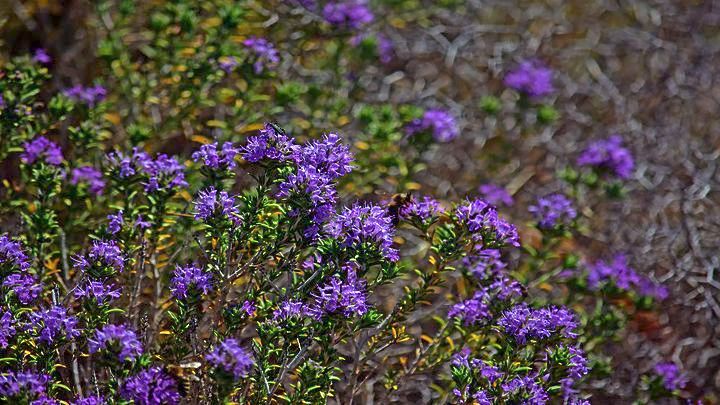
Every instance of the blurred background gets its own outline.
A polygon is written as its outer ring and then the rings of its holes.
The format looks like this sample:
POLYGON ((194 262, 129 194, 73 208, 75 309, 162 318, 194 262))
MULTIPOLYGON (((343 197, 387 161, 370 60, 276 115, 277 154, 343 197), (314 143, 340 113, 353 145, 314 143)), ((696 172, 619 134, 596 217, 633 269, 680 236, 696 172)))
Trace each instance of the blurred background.
MULTIPOLYGON (((42 47, 50 57, 51 80, 42 91, 51 94, 74 85, 100 83, 109 88, 109 102, 101 130, 109 144, 143 144, 147 148, 186 155, 197 146, 198 137, 241 140, 267 120, 280 122, 293 133, 309 136, 336 130, 352 140, 361 157, 378 160, 378 173, 360 173, 344 187, 370 199, 372 190, 395 191, 418 190, 447 200, 477 194, 478 186, 490 181, 507 186, 522 207, 536 196, 558 191, 555 170, 571 164, 588 141, 618 132, 635 155, 637 168, 623 201, 596 203, 588 213, 593 231, 577 239, 578 248, 590 259, 626 251, 636 269, 664 283, 671 291, 658 312, 638 314, 629 324, 620 340, 607 349, 615 358, 611 375, 594 383, 594 401, 630 401, 638 374, 664 358, 682 364, 689 376, 688 393, 717 401, 720 382, 720 175, 717 167, 720 154, 719 108, 720 94, 720 1, 578 1, 469 0, 465 1, 378 1, 372 33, 393 43, 386 57, 365 64, 362 46, 351 54, 333 31, 313 25, 319 17, 293 2, 271 1, 112 1, 0 0, 0 63, 42 47), (372 137, 382 132, 363 121, 363 109, 386 104, 448 109, 458 120, 462 133, 457 140, 419 150, 410 165, 393 160, 392 138, 385 138, 384 150, 373 150, 372 137), (506 71, 524 59, 539 59, 555 71, 555 94, 545 103, 554 109, 550 124, 516 112, 489 114, 483 98, 491 95, 504 107, 515 102, 501 81, 506 71), (280 50, 281 60, 271 79, 254 82, 241 76, 229 80, 208 70, 208 63, 251 34, 266 37, 280 50), (176 32, 167 19, 182 22, 176 32)), ((517 211, 512 218, 527 219, 529 214, 517 211)))

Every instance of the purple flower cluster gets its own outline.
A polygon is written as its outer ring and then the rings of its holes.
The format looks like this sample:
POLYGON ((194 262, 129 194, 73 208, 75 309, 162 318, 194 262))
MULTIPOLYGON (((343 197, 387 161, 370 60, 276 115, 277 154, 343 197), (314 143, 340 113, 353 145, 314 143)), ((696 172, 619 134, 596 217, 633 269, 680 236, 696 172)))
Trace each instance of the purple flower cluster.
POLYGON ((80 398, 76 398, 72 405, 103 405, 107 404, 107 402, 103 396, 96 395, 94 396, 89 396, 80 398))
POLYGON ((68 315, 66 308, 59 306, 54 306, 48 309, 32 312, 29 316, 30 320, 29 327, 33 330, 39 341, 49 345, 57 343, 58 339, 63 340, 70 340, 75 337, 79 336, 80 332, 77 328, 77 319, 73 316, 68 315))
POLYGON ((503 205, 508 206, 512 206, 514 203, 513 197, 510 194, 505 188, 498 185, 488 183, 480 186, 479 191, 485 200, 492 204, 496 206, 503 205))
POLYGON ((199 220, 207 220, 216 217, 224 216, 230 219, 235 223, 239 223, 239 211, 235 204, 235 198, 231 196, 225 191, 218 191, 213 186, 205 190, 200 192, 195 202, 195 218, 199 220))
POLYGON ((99 305, 104 305, 115 299, 119 298, 121 294, 120 288, 112 284, 106 284, 100 281, 87 281, 80 285, 75 289, 74 296, 78 299, 90 299, 95 301, 99 305))
POLYGON ((192 154, 192 159, 196 162, 202 161, 205 167, 215 170, 230 170, 236 167, 236 164, 235 158, 241 151, 230 142, 225 142, 218 152, 218 143, 205 144, 201 146, 200 149, 192 154))
POLYGON ((138 405, 172 405, 179 404, 181 400, 176 379, 169 375, 159 367, 152 367, 137 374, 127 379, 120 389, 120 396, 124 399, 129 400, 138 405))
POLYGON ((76 102, 82 102, 91 107, 104 100, 107 95, 107 90, 102 86, 98 85, 85 87, 81 85, 76 85, 63 91, 63 94, 70 99, 76 102))
POLYGON ((399 210, 398 214, 404 219, 412 221, 417 221, 421 223, 428 223, 435 219, 442 211, 442 209, 438 201, 433 198, 425 195, 422 199, 412 199, 409 203, 402 206, 399 210))
POLYGON ((22 161, 27 164, 31 164, 40 159, 51 165, 58 166, 62 163, 63 157, 61 148, 55 143, 49 140, 43 136, 39 136, 31 141, 23 143, 24 152, 21 156, 22 161))
POLYGON ((71 172, 71 184, 76 185, 82 183, 86 183, 91 194, 101 195, 105 186, 105 182, 103 179, 102 173, 98 170, 91 166, 81 166, 73 169, 71 172))
POLYGON ((531 97, 541 97, 549 94, 554 91, 553 83, 553 71, 538 61, 523 61, 516 69, 508 73, 504 80, 505 85, 531 97))
POLYGON ((373 21, 374 16, 367 4, 367 0, 332 0, 326 3, 322 11, 323 18, 329 23, 336 26, 348 29, 357 29, 373 21))
POLYGON ((536 204, 529 207, 529 211, 534 217, 540 229, 552 229, 558 226, 562 226, 569 225, 577 216, 577 212, 574 207, 572 201, 562 194, 554 194, 542 197, 537 200, 536 204))
POLYGON ((664 386, 668 391, 672 391, 682 389, 687 385, 687 379, 681 372, 677 365, 667 362, 669 363, 659 363, 654 368, 655 373, 661 378, 664 386))
POLYGON ((222 57, 218 62, 218 65, 220 68, 222 70, 227 74, 231 73, 239 64, 239 62, 236 57, 232 56, 222 57))
POLYGON ((469 272, 475 277, 480 280, 489 279, 502 272, 507 266, 502 260, 500 251, 496 249, 478 249, 474 255, 464 258, 463 264, 469 268, 469 272))
MULTIPOLYGON (((377 33, 374 37, 377 48, 377 52, 379 59, 382 64, 387 64, 391 62, 394 56, 395 51, 393 41, 382 33, 377 33)), ((370 37, 368 33, 363 33, 355 35, 351 38, 350 42, 352 46, 357 47, 364 41, 370 37)))
POLYGON ((147 161, 144 166, 144 170, 148 177, 145 187, 145 191, 150 192, 160 191, 164 192, 168 192, 175 188, 179 188, 186 187, 188 184, 185 179, 183 167, 174 157, 170 157, 164 154, 158 154, 155 160, 147 161))
POLYGON ((297 317, 302 317, 306 315, 309 315, 311 311, 309 311, 305 304, 299 301, 293 300, 286 300, 279 305, 277 309, 273 313, 273 320, 277 322, 278 321, 282 321, 290 318, 297 317))
POLYGON ((581 154, 576 161, 579 166, 590 166, 605 170, 622 179, 626 179, 631 177, 635 166, 633 157, 631 152, 623 146, 622 138, 618 135, 612 135, 608 139, 598 140, 591 143, 581 154))
POLYGON ((78 255, 73 258, 76 267, 84 272, 87 272, 92 269, 111 269, 118 272, 122 272, 124 268, 125 259, 120 248, 115 241, 94 241, 92 246, 85 256, 78 255))
POLYGON ((243 44, 254 56, 255 61, 253 67, 256 74, 260 74, 267 68, 278 64, 280 60, 279 54, 272 43, 265 39, 252 36, 243 41, 243 44))
POLYGON ((141 173, 146 165, 151 161, 150 155, 136 147, 133 150, 131 154, 126 155, 121 152, 112 152, 108 154, 108 160, 111 168, 119 178, 123 179, 131 177, 141 173))
POLYGON ((505 393, 514 396, 524 399, 521 403, 532 405, 543 405, 549 402, 550 398, 544 388, 531 376, 525 376, 523 377, 517 377, 502 385, 502 388, 505 393))
POLYGON ((135 332, 129 329, 124 325, 114 325, 110 324, 96 330, 94 336, 88 339, 88 344, 90 353, 95 353, 104 350, 118 356, 119 361, 133 361, 144 352, 135 332))
POLYGON ((657 284, 639 274, 629 265, 627 257, 623 254, 617 254, 611 262, 598 261, 593 265, 589 266, 587 279, 589 288, 598 289, 601 283, 612 281, 619 288, 628 291, 634 290, 639 294, 645 296, 651 296, 661 300, 667 298, 668 294, 667 288, 657 284))
POLYGON ((395 261, 399 259, 398 251, 392 247, 395 229, 390 218, 384 208, 370 203, 357 203, 350 207, 346 207, 326 224, 325 230, 332 237, 338 239, 343 246, 360 249, 363 244, 369 243, 376 246, 380 252, 387 260, 395 261))
POLYGON ((107 218, 109 220, 108 227, 108 232, 111 234, 116 234, 121 231, 123 224, 124 224, 123 211, 119 210, 117 213, 108 215, 107 218))
POLYGON ((578 326, 575 316, 571 311, 565 308, 552 306, 539 309, 534 309, 529 307, 524 302, 503 312, 502 316, 498 319, 498 325, 504 328, 506 333, 513 336, 518 344, 524 344, 530 339, 544 340, 558 334, 568 338, 575 338, 577 335, 573 332, 578 326))
POLYGON ((455 119, 449 112, 439 109, 432 109, 425 111, 422 117, 414 120, 407 125, 406 132, 411 135, 427 131, 431 131, 434 139, 439 142, 449 142, 456 138, 460 132, 455 119))
POLYGON ((180 300, 184 300, 194 291, 199 293, 206 294, 212 291, 212 274, 192 265, 190 265, 183 267, 177 266, 173 274, 173 276, 170 289, 174 297, 180 300))
POLYGON ((16 334, 15 321, 12 313, 8 311, 3 311, 0 320, 0 347, 7 348, 10 339, 16 334))
POLYGON ((206 360, 215 367, 224 371, 232 375, 236 381, 248 376, 254 365, 254 361, 251 356, 240 345, 236 339, 228 338, 215 347, 213 351, 206 356, 206 360))
POLYGON ((366 283, 364 279, 358 277, 356 271, 356 265, 352 263, 347 265, 344 268, 346 276, 345 282, 338 276, 331 277, 327 283, 319 287, 319 291, 313 294, 314 299, 314 303, 311 307, 315 318, 319 319, 325 314, 342 313, 344 317, 361 316, 368 311, 366 291, 365 289, 366 283))
POLYGON ((13 292, 20 303, 24 305, 30 304, 36 300, 42 292, 42 285, 36 277, 27 273, 14 273, 5 278, 2 284, 3 286, 8 288, 13 292))
POLYGON ((295 146, 294 139, 276 130, 276 128, 270 124, 266 124, 257 136, 249 137, 245 146, 241 148, 243 158, 249 162, 255 163, 264 160, 268 160, 282 162, 286 160, 295 146))
POLYGON ((48 382, 50 381, 50 377, 46 374, 42 374, 31 371, 16 372, 12 371, 0 373, 0 395, 11 397, 16 397, 23 393, 34 395, 44 395, 46 391, 48 382))
MULTIPOLYGON (((278 187, 278 197, 292 200, 292 196, 302 196, 310 202, 308 215, 313 223, 304 232, 307 237, 314 238, 319 230, 321 225, 333 214, 337 196, 335 181, 351 171, 353 157, 346 146, 340 143, 340 138, 335 134, 328 134, 321 140, 309 142, 302 146, 294 146, 288 158, 295 164, 296 170, 287 177, 278 187)), ((306 213, 295 210, 291 215, 303 215, 306 213)))
POLYGON ((448 313, 448 317, 460 319, 465 326, 476 325, 483 321, 491 318, 489 307, 489 301, 490 297, 485 290, 480 290, 475 292, 473 297, 452 306, 448 313))
POLYGON ((496 209, 488 203, 480 199, 470 200, 456 208, 455 214, 460 224, 466 227, 473 235, 474 241, 483 242, 483 246, 500 247, 505 245, 520 246, 517 230, 515 226, 507 222, 499 217, 496 209))
POLYGON ((108 159, 111 169, 116 176, 122 179, 129 178, 136 175, 145 175, 145 180, 144 184, 146 192, 169 192, 176 188, 186 187, 188 184, 185 180, 183 167, 176 159, 165 154, 158 154, 154 160, 146 153, 135 147, 130 155, 126 155, 120 152, 112 152, 108 155, 108 159))
POLYGON ((7 234, 0 235, 0 265, 8 265, 24 271, 30 269, 30 261, 20 242, 13 241, 7 234))

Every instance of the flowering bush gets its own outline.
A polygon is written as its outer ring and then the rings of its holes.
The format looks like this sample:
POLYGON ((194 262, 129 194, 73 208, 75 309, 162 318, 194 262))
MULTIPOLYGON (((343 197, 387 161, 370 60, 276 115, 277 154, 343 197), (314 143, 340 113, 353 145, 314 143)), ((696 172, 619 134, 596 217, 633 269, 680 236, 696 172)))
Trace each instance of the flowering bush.
MULTIPOLYGON (((99 54, 117 74, 102 84, 74 85, 46 98, 40 96, 52 57, 42 50, 8 63, 0 80, 0 162, 17 174, 4 178, 0 207, 4 219, 0 236, 0 399, 11 403, 138 404, 211 403, 351 403, 364 399, 369 388, 381 403, 393 401, 422 377, 430 379, 435 403, 589 403, 591 379, 610 368, 603 349, 637 308, 646 309, 667 296, 667 289, 633 270, 626 255, 594 260, 573 247, 574 236, 586 231, 583 204, 601 186, 609 197, 621 197, 635 164, 619 135, 591 143, 572 167, 559 172, 565 189, 539 198, 526 209, 531 222, 516 225, 504 208, 515 205, 511 192, 493 183, 479 187, 480 196, 442 202, 430 195, 399 194, 379 203, 371 192, 388 189, 417 190, 424 152, 460 138, 463 122, 448 109, 341 102, 329 88, 298 83, 281 74, 295 39, 280 44, 254 33, 235 38, 241 21, 259 21, 253 10, 213 1, 202 10, 182 1, 133 10, 131 2, 110 13, 114 26, 99 43, 99 54), (341 122, 357 118, 355 137, 317 123, 341 122), (192 151, 167 145, 180 132, 196 143, 192 151), (128 43, 121 33, 143 23, 143 40, 128 43), (256 124, 279 116, 288 118, 287 131, 276 123, 256 124)), ((357 56, 390 64, 394 54, 388 38, 372 29, 377 19, 369 2, 349 1, 292 1, 278 6, 291 17, 313 21, 324 51, 310 63, 333 59, 331 66, 314 66, 347 86, 357 56)), ((527 61, 506 75, 505 84, 516 92, 518 109, 537 108, 537 122, 551 124, 554 110, 538 101, 553 94, 553 70, 537 61, 527 61)), ((680 396, 686 382, 680 370, 673 363, 661 364, 639 385, 640 397, 680 396)), ((482 101, 487 113, 500 113, 497 99, 482 101)))

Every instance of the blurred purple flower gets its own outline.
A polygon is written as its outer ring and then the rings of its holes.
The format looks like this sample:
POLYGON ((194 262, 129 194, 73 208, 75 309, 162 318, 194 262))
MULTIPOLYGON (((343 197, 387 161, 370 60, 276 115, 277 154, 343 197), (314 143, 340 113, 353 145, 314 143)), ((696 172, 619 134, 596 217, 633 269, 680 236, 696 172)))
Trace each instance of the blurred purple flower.
POLYGON ((49 64, 52 60, 50 56, 47 53, 45 49, 41 48, 37 48, 34 53, 33 58, 34 61, 41 64, 45 65, 49 64))
POLYGON ((414 120, 406 126, 406 132, 411 136, 421 132, 430 131, 437 142, 448 142, 458 137, 460 132, 455 119, 449 112, 439 109, 431 109, 424 112, 422 117, 414 120))
POLYGON ((485 290, 480 290, 475 292, 473 297, 452 306, 448 313, 448 318, 457 318, 461 320, 465 326, 475 325, 484 320, 490 319, 491 315, 489 309, 489 296, 485 290))
POLYGON ((672 391, 682 389, 687 385, 687 378, 681 374, 678 366, 673 363, 666 362, 668 363, 659 363, 653 368, 656 374, 661 377, 664 386, 668 391, 672 391))
POLYGON ((538 61, 522 61, 518 67, 507 74, 504 81, 505 85, 531 97, 539 97, 547 95, 554 91, 553 83, 553 71, 538 61))
POLYGON ((122 385, 120 389, 120 396, 124 399, 129 400, 138 405, 175 405, 180 403, 181 399, 178 389, 177 380, 168 374, 160 367, 151 367, 127 379, 122 385))
POLYGON ((351 29, 357 29, 372 22, 375 17, 369 8, 366 0, 332 0, 326 3, 322 11, 323 18, 330 24, 344 28, 351 29))
POLYGON ((266 68, 276 66, 280 61, 280 57, 278 52, 272 43, 265 39, 252 36, 243 41, 243 45, 251 51, 254 56, 255 61, 253 67, 256 74, 262 73, 266 68))
POLYGON ((7 234, 0 235, 0 265, 5 264, 16 267, 21 270, 26 270, 30 268, 30 261, 21 243, 12 240, 7 234))
POLYGON ((82 102, 91 107, 105 99, 107 95, 107 90, 102 86, 98 85, 85 87, 81 85, 77 85, 63 90, 63 94, 70 99, 76 102, 82 102))
POLYGON ((24 152, 21 156, 22 161, 27 164, 31 164, 39 159, 43 159, 47 163, 55 166, 59 166, 62 163, 63 157, 61 148, 55 143, 42 136, 40 136, 29 142, 23 143, 24 152))
POLYGON ((47 385, 51 380, 50 376, 30 371, 13 371, 9 371, 0 373, 0 395, 11 397, 17 396, 22 393, 27 393, 35 395, 43 395, 46 391, 47 385))
POLYGON ((480 186, 479 191, 485 200, 492 204, 496 206, 503 205, 508 206, 512 206, 514 203, 513 197, 510 194, 505 188, 494 184, 489 183, 480 186))
POLYGON ((119 210, 116 214, 110 214, 106 217, 109 221, 108 228, 108 232, 111 234, 117 234, 122 228, 124 221, 123 215, 123 211, 119 210))
POLYGON ((406 204, 401 207, 398 212, 401 217, 405 219, 418 221, 423 223, 431 220, 439 215, 443 211, 438 201, 433 198, 425 195, 422 199, 418 199, 412 198, 409 203, 406 204))
POLYGON ((623 143, 622 138, 618 135, 612 135, 607 139, 594 141, 581 153, 577 160, 578 166, 590 166, 609 171, 619 178, 624 179, 631 177, 635 166, 632 154, 627 148, 623 147, 623 143))
POLYGON ((565 196, 561 194, 552 194, 538 199, 535 205, 531 205, 528 210, 534 217, 537 222, 540 229, 551 229, 557 226, 569 225, 577 216, 577 212, 574 207, 572 202, 565 196))
POLYGON ((254 361, 251 356, 240 345, 236 339, 228 338, 215 347, 212 352, 206 355, 206 360, 215 367, 221 369, 230 374, 234 377, 235 381, 237 381, 248 376, 254 365, 254 361))
POLYGON ((76 185, 80 183, 87 183, 89 187, 89 191, 93 194, 97 195, 101 195, 105 186, 105 182, 103 179, 102 173, 98 170, 91 166, 79 166, 81 167, 74 168, 71 173, 71 184, 76 185))
POLYGON ((9 339, 13 337, 16 333, 15 322, 14 317, 12 313, 8 311, 2 311, 2 317, 0 317, 0 347, 7 348, 9 343, 9 339))

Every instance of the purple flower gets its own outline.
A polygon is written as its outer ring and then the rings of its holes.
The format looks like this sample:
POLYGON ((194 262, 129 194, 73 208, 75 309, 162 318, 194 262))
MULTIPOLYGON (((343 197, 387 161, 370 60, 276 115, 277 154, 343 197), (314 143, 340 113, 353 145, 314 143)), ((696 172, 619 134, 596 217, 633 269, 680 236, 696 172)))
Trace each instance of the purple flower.
POLYGON ((59 166, 62 163, 63 157, 61 148, 55 143, 42 136, 40 136, 29 142, 23 143, 24 152, 21 156, 22 161, 27 164, 31 164, 40 159, 42 159, 47 163, 55 166, 59 166))
POLYGON ((34 61, 41 64, 45 65, 49 64, 52 60, 51 58, 43 48, 37 48, 34 53, 33 58, 34 61))
POLYGON ((15 321, 12 313, 8 311, 3 311, 2 316, 0 319, 0 347, 7 348, 9 343, 9 339, 13 337, 16 332, 16 328, 14 327, 15 321))
POLYGON ((465 326, 475 325, 484 320, 490 319, 491 315, 489 309, 489 296, 486 291, 480 290, 475 292, 473 297, 452 306, 448 313, 448 317, 453 318, 457 318, 461 320, 465 326))
POLYGON ((151 227, 152 225, 150 222, 145 220, 143 216, 139 214, 136 218, 135 222, 135 226, 139 229, 146 229, 151 227))
POLYGON ((51 379, 48 375, 38 373, 31 371, 17 372, 9 371, 0 373, 0 395, 11 397, 15 397, 22 393, 34 395, 41 395, 46 392, 47 386, 51 379))
POLYGON ((500 218, 495 208, 488 203, 480 199, 470 200, 456 208, 455 213, 456 217, 460 224, 466 227, 476 241, 482 241, 484 247, 501 247, 507 245, 520 246, 517 230, 515 226, 500 218))
POLYGON ((143 168, 148 177, 145 187, 145 192, 155 192, 157 191, 168 192, 178 187, 186 187, 188 184, 185 180, 183 168, 174 157, 170 157, 165 154, 158 154, 154 160, 146 161, 143 168))
POLYGON ((473 366, 480 369, 480 375, 491 383, 503 377, 504 373, 502 372, 496 367, 488 365, 478 360, 479 361, 474 361, 473 366))
POLYGON ((506 333, 513 336, 518 344, 525 344, 528 339, 535 339, 540 340, 547 339, 554 335, 559 334, 568 338, 574 338, 577 336, 574 332, 578 325, 574 315, 570 310, 562 307, 549 307, 538 309, 532 309, 523 303, 504 311, 497 324, 504 328, 506 333))
POLYGON ((123 222, 124 224, 123 211, 119 210, 116 214, 111 214, 106 217, 109 221, 108 228, 108 232, 111 234, 117 234, 122 228, 123 222))
POLYGON ((504 81, 505 85, 531 97, 541 97, 549 94, 554 91, 553 82, 553 71, 538 61, 524 61, 515 69, 507 74, 504 81))
POLYGON ((215 347, 212 352, 206 355, 206 360, 215 367, 233 375, 235 382, 248 376, 254 365, 254 361, 251 356, 240 345, 236 339, 228 338, 215 347))
POLYGON ((573 206, 573 203, 568 198, 561 194, 554 194, 539 198, 535 205, 529 206, 529 211, 534 217, 537 222, 540 229, 551 229, 557 226, 567 225, 573 221, 577 216, 577 212, 573 206))
POLYGON ((105 182, 101 172, 91 166, 79 166, 81 167, 74 168, 71 173, 71 184, 76 185, 80 183, 84 183, 88 184, 90 193, 97 195, 101 195, 105 186, 105 182))
POLYGON ((399 259, 398 251, 392 247, 395 229, 390 218, 384 208, 370 203, 356 203, 350 208, 346 207, 326 224, 325 230, 332 237, 338 239, 343 246, 359 249, 362 245, 369 243, 376 246, 380 252, 387 260, 395 261, 399 259))
POLYGON ((480 390, 473 394, 473 398, 476 402, 479 405, 492 405, 493 403, 493 399, 486 391, 482 390, 480 390))
POLYGON ((407 135, 413 135, 430 130, 434 139, 439 142, 448 142, 456 138, 460 132, 454 117, 445 110, 437 109, 426 110, 421 118, 416 119, 409 123, 406 128, 407 135))
POLYGON ((144 168, 151 160, 150 156, 136 147, 133 150, 131 155, 125 155, 120 152, 112 152, 108 154, 108 159, 111 168, 115 175, 120 178, 123 179, 131 177, 142 172, 144 168))
POLYGON ((474 255, 467 257, 463 260, 463 264, 469 268, 469 272, 475 277, 480 280, 485 280, 494 277, 505 269, 507 265, 502 260, 500 251, 496 249, 478 249, 474 255))
POLYGON ((254 163, 263 160, 271 160, 281 162, 287 160, 294 146, 293 139, 278 131, 273 125, 265 124, 264 129, 260 130, 260 135, 247 138, 247 144, 241 148, 243 158, 248 161, 254 163))
POLYGON ((231 73, 238 65, 239 63, 237 59, 233 56, 228 56, 230 57, 226 57, 219 59, 221 60, 217 63, 221 70, 222 70, 227 74, 231 73))
POLYGON ((225 191, 218 192, 213 186, 205 190, 200 192, 195 202, 195 219, 202 220, 207 220, 216 216, 224 216, 230 218, 234 223, 239 223, 239 213, 235 203, 235 198, 231 196, 225 191))
POLYGON ((535 378, 528 376, 523 377, 518 377, 502 385, 502 387, 505 392, 514 396, 518 396, 523 399, 522 403, 530 405, 543 405, 549 402, 549 397, 543 387, 535 381, 535 378))
POLYGON ((215 143, 202 145, 199 150, 192 154, 192 159, 196 162, 202 161, 205 167, 216 170, 220 169, 225 170, 229 170, 236 167, 235 157, 241 152, 230 142, 225 142, 219 152, 217 149, 219 144, 215 143))
POLYGON ((413 221, 418 221, 422 223, 428 223, 438 216, 442 211, 442 209, 437 201, 431 197, 425 196, 420 200, 412 199, 409 203, 402 206, 398 212, 401 217, 413 221))
POLYGON ((96 395, 94 396, 80 397, 76 398, 72 404, 75 405, 104 405, 107 403, 104 397, 102 396, 96 395))
POLYGON ((271 67, 279 63, 280 59, 278 51, 275 49, 274 45, 265 39, 252 36, 243 41, 243 45, 249 50, 251 51, 254 56, 255 62, 253 65, 254 70, 256 74, 262 73, 266 67, 271 67))
POLYGON ((519 282, 503 274, 497 274, 493 282, 489 285, 488 289, 494 292, 495 297, 500 300, 503 301, 516 297, 521 297, 523 293, 523 287, 519 282))
POLYGON ((330 24, 341 27, 351 29, 356 29, 372 22, 374 17, 365 0, 330 0, 324 7, 322 13, 324 19, 330 24))
POLYGON ((634 290, 641 295, 650 296, 660 299, 666 298, 668 294, 666 287, 655 284, 650 280, 641 276, 629 265, 627 257, 623 254, 616 254, 611 263, 600 260, 588 268, 588 277, 587 275, 588 286, 592 289, 598 289, 600 284, 604 282, 613 282, 619 288, 626 291, 634 290))
POLYGON ((90 353, 95 353, 102 350, 106 350, 114 355, 117 355, 120 361, 130 361, 134 360, 143 353, 143 348, 134 331, 130 330, 124 325, 114 325, 110 324, 96 330, 94 336, 88 339, 88 345, 90 353))
POLYGON ((120 389, 120 396, 124 399, 133 401, 138 405, 171 405, 180 404, 181 398, 178 389, 177 382, 174 378, 163 371, 161 367, 153 367, 140 372, 134 376, 127 379, 122 385, 120 389))
POLYGON ((294 300, 288 300, 281 303, 278 308, 273 313, 273 321, 282 321, 294 317, 301 317, 305 316, 308 312, 307 308, 302 302, 294 300))
POLYGON ((10 275, 4 280, 2 285, 9 288, 13 291, 18 300, 24 305, 30 304, 36 300, 42 292, 42 285, 36 277, 26 273, 16 273, 10 275))
POLYGON ((212 274, 192 265, 190 265, 183 267, 177 266, 173 274, 170 290, 175 298, 182 300, 186 299, 191 292, 194 291, 205 294, 209 293, 212 289, 212 274))
POLYGON ((668 391, 672 391, 682 389, 687 385, 687 378, 679 372, 681 371, 676 364, 667 362, 669 363, 659 363, 653 368, 656 374, 661 377, 664 386, 668 391))
POLYGON ((70 340, 75 337, 79 336, 80 332, 77 328, 77 319, 73 316, 67 314, 67 309, 61 306, 54 306, 44 310, 40 310, 30 313, 30 330, 31 328, 40 341, 48 345, 55 343, 58 339, 63 340, 70 340))
POLYGON ((112 284, 108 284, 98 281, 89 281, 78 286, 75 290, 74 294, 75 298, 94 299, 100 306, 120 297, 121 293, 120 288, 112 284))
POLYGON ((124 271, 124 263, 125 259, 120 248, 115 241, 94 241, 92 246, 89 251, 85 256, 76 256, 73 258, 76 267, 85 272, 93 270, 99 270, 104 274, 106 270, 110 269, 119 272, 124 271))
POLYGON ((343 267, 346 275, 345 282, 338 276, 331 277, 329 281, 319 288, 318 292, 313 294, 314 300, 314 304, 311 308, 316 309, 314 318, 319 319, 323 314, 342 313, 344 317, 361 316, 368 311, 366 291, 366 283, 364 279, 358 277, 356 273, 356 264, 353 262, 343 267))
POLYGON ((247 316, 252 316, 255 314, 256 310, 256 306, 254 302, 249 300, 245 300, 241 306, 241 310, 247 314, 247 316))
POLYGON ((492 204, 497 206, 500 205, 512 206, 514 204, 514 200, 508 191, 503 187, 493 184, 488 183, 480 186, 479 191, 485 200, 492 204))
POLYGON ((607 139, 594 141, 581 153, 577 160, 578 166, 590 166, 607 171, 622 179, 626 179, 632 176, 634 168, 634 160, 630 151, 623 146, 622 138, 618 135, 612 135, 607 139))
POLYGON ((6 265, 13 266, 23 271, 30 268, 30 261, 20 242, 13 241, 7 234, 0 235, 0 265, 6 265))
POLYGON ((305 232, 306 237, 314 238, 320 227, 333 213, 336 196, 335 180, 353 170, 351 164, 353 157, 346 146, 341 143, 339 137, 335 134, 328 134, 322 140, 310 142, 302 146, 293 146, 289 159, 296 165, 296 171, 288 175, 285 180, 278 187, 278 197, 290 199, 294 196, 303 196, 307 203, 300 203, 301 207, 290 213, 294 216, 306 214, 312 221, 311 226, 305 232))
POLYGON ((97 85, 90 87, 86 87, 79 85, 63 90, 63 94, 70 99, 76 102, 82 102, 91 107, 105 99, 107 95, 107 90, 103 86, 97 85))

